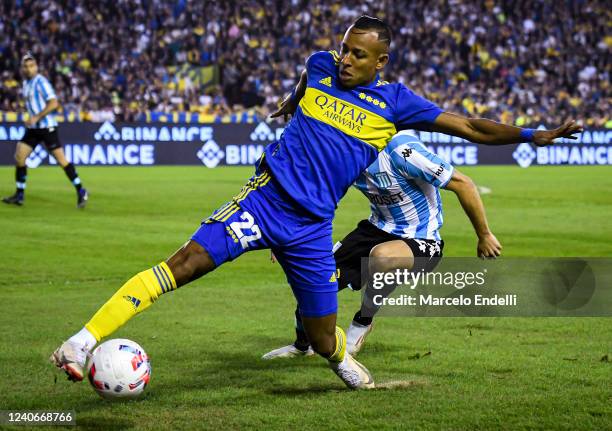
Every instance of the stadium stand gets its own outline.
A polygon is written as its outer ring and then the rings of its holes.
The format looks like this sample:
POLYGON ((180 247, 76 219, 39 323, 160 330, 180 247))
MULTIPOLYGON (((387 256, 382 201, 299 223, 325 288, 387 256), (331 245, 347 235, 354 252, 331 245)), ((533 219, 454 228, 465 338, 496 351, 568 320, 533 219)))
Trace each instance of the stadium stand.
POLYGON ((147 0, 5 0, 0 3, 0 109, 4 121, 21 119, 19 62, 22 54, 31 50, 54 85, 63 106, 62 121, 125 121, 250 122, 266 116, 296 81, 307 56, 315 50, 337 49, 344 30, 356 16, 365 13, 386 19, 395 31, 392 58, 383 78, 400 81, 449 111, 489 118, 521 126, 538 124, 555 125, 570 117, 584 120, 586 127, 612 127, 610 112, 610 62, 612 13, 606 1, 557 0, 403 1, 390 0, 349 2, 322 0, 251 0, 220 2, 147 0))

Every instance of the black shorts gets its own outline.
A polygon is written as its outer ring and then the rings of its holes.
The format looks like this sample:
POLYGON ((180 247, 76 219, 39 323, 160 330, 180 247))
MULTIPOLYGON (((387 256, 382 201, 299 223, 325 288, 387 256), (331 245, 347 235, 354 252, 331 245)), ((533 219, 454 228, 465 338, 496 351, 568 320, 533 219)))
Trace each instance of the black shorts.
POLYGON ((355 229, 334 246, 334 255, 339 273, 338 282, 339 290, 348 287, 354 290, 360 290, 365 281, 362 276, 361 259, 368 257, 372 248, 377 245, 388 241, 403 240, 411 249, 413 254, 416 258, 412 272, 422 271, 429 272, 435 268, 441 259, 444 245, 443 241, 403 238, 386 232, 378 228, 367 220, 362 220, 355 229))
POLYGON ((42 142, 45 146, 48 151, 52 151, 56 149, 61 147, 57 126, 52 128, 34 129, 25 128, 27 129, 23 137, 20 141, 28 145, 34 149, 38 144, 42 142))

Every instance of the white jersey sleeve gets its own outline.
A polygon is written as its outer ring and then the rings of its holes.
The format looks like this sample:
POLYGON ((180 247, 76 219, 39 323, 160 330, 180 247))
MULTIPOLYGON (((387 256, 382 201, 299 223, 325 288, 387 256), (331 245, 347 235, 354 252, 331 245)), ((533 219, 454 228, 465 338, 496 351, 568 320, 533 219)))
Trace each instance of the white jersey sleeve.
POLYGON ((435 154, 427 149, 414 135, 404 132, 396 135, 389 144, 388 152, 389 152, 392 167, 402 174, 406 179, 420 179, 438 188, 443 187, 450 181, 454 168, 451 164, 445 161, 435 154))

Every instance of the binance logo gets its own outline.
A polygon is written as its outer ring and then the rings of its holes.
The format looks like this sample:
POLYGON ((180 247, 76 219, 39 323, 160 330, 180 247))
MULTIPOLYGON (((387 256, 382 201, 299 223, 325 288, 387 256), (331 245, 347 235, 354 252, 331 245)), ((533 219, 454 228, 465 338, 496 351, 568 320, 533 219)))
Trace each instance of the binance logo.
POLYGON ((123 296, 124 299, 131 303, 135 310, 137 310, 141 302, 138 298, 126 295, 127 296, 123 296))
POLYGON ((387 105, 384 101, 380 101, 377 99, 365 94, 366 93, 360 92, 359 97, 361 100, 365 100, 370 103, 381 108, 381 109, 385 109, 387 105))
POLYGON ((325 85, 329 87, 332 87, 331 78, 331 76, 327 76, 329 77, 324 78, 319 81, 319 83, 325 85))

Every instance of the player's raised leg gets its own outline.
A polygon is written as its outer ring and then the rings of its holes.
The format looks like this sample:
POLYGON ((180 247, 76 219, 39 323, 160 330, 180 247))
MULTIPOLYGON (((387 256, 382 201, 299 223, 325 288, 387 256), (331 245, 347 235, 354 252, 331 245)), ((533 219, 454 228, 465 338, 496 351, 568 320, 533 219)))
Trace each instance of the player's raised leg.
POLYGON ((248 195, 254 203, 260 203, 259 208, 266 208, 265 196, 259 192, 267 184, 268 174, 264 172, 255 175, 243 188, 240 194, 216 211, 204 221, 188 242, 166 261, 136 275, 126 282, 97 312, 81 330, 58 348, 51 356, 50 360, 57 366, 66 371, 72 380, 82 380, 87 353, 103 338, 110 335, 134 316, 147 308, 162 295, 204 275, 227 261, 231 261, 247 251, 269 247, 267 239, 262 237, 262 232, 255 220, 259 218, 256 212, 251 213, 237 205, 248 195))
POLYGON ((23 205, 25 194, 27 172, 26 159, 35 148, 23 142, 18 142, 15 152, 15 162, 16 160, 15 171, 16 191, 13 195, 2 198, 2 201, 8 204, 23 205))
POLYGON ((145 310, 163 294, 170 292, 183 285, 202 276, 215 268, 215 264, 205 249, 194 241, 189 241, 166 261, 139 273, 126 282, 94 315, 81 330, 58 348, 49 359, 57 366, 65 370, 71 379, 79 381, 83 379, 85 365, 88 352, 102 339, 110 335, 137 314, 145 310))

